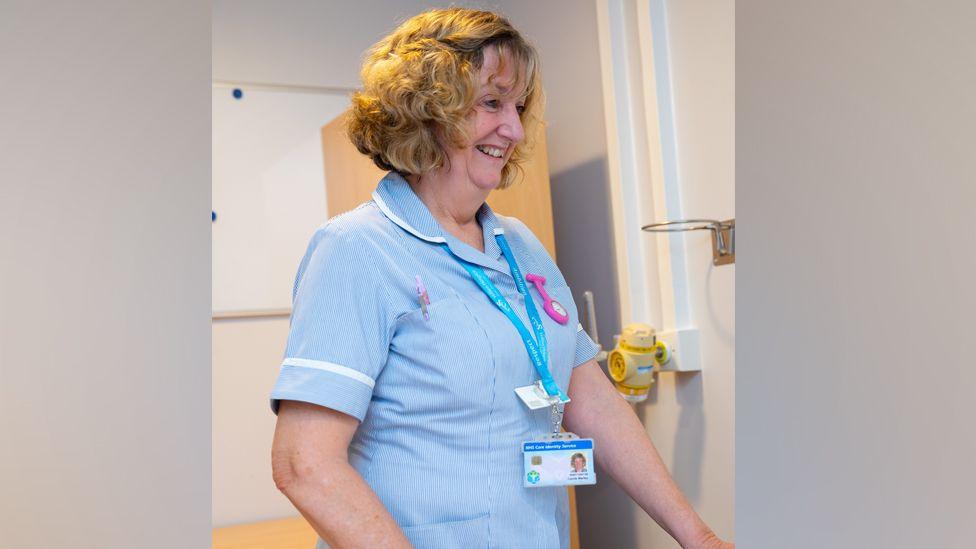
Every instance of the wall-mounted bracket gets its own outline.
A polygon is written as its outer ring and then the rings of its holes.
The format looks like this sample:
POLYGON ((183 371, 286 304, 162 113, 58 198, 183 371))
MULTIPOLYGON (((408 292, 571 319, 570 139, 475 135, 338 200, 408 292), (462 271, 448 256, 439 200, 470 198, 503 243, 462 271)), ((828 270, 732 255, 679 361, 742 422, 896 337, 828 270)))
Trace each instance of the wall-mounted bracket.
POLYGON ((735 263, 735 218, 724 221, 705 219, 694 219, 663 222, 641 226, 642 231, 653 232, 681 232, 699 230, 707 230, 711 232, 713 251, 713 265, 717 266, 735 263))

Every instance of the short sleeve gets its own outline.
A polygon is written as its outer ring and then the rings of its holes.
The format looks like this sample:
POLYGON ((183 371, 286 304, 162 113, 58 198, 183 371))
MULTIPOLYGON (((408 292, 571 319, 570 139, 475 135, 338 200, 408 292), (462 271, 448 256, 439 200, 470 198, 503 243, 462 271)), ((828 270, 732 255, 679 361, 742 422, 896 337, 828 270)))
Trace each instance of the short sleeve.
POLYGON ((388 312, 390 300, 369 246, 348 231, 328 223, 314 235, 296 276, 290 328, 285 355, 271 397, 272 411, 277 413, 280 400, 294 400, 316 404, 348 414, 362 421, 370 402, 375 381, 386 363, 393 323, 388 312))
POLYGON ((594 343, 581 324, 577 324, 575 356, 573 362, 573 369, 596 357, 600 351, 600 347, 594 343))

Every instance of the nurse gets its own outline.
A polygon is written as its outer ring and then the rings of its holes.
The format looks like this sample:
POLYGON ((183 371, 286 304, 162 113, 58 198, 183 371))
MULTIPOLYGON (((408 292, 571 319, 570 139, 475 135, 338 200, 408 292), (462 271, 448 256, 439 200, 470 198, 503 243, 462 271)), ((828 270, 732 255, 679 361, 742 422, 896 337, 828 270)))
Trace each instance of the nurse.
POLYGON ((495 214, 484 202, 491 191, 514 183, 542 117, 543 101, 537 53, 505 19, 491 12, 455 8, 426 12, 407 21, 372 48, 362 70, 363 89, 354 96, 348 128, 356 147, 389 173, 379 183, 370 202, 330 220, 315 233, 298 270, 287 350, 270 401, 278 417, 272 452, 274 481, 321 537, 319 547, 501 547, 565 548, 569 546, 567 493, 564 488, 546 486, 523 453, 523 442, 542 439, 532 448, 544 448, 560 426, 592 442, 593 456, 644 510, 686 548, 733 547, 713 535, 676 487, 639 421, 593 359, 598 350, 579 325, 572 294, 558 268, 533 234, 518 220, 495 214))

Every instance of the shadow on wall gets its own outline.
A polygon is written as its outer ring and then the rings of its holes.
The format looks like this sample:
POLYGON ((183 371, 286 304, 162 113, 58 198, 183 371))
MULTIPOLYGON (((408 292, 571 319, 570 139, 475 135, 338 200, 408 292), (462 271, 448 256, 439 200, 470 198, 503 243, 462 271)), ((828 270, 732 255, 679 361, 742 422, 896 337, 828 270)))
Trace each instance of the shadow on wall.
POLYGON ((672 459, 672 475, 688 499, 694 504, 701 498, 702 475, 704 454, 705 421, 703 410, 704 403, 703 390, 703 377, 700 372, 676 374, 677 401, 680 407, 677 430, 672 459))
MULTIPOLYGON (((583 310, 583 291, 593 291, 600 344, 607 350, 613 346, 613 335, 619 333, 619 295, 616 280, 608 170, 605 158, 597 158, 551 176, 551 191, 554 231, 558 264, 573 292, 582 320, 583 310)), ((597 466, 598 485, 591 487, 578 487, 576 493, 581 548, 600 547, 611 538, 616 546, 633 547, 636 541, 636 524, 631 520, 633 504, 619 486, 597 466), (614 524, 606 524, 603 517, 618 517, 614 524), (612 538, 602 535, 609 529, 613 529, 612 538)))
POLYGON ((694 504, 699 500, 701 493, 705 429, 703 380, 701 372, 686 372, 682 373, 658 373, 655 382, 648 393, 648 401, 637 405, 636 412, 642 423, 646 426, 652 425, 652 416, 661 389, 674 392, 678 409, 677 423, 674 439, 669 446, 655 441, 659 451, 668 446, 673 448, 671 457, 662 454, 662 459, 669 464, 670 473, 686 497, 694 504), (661 383, 661 375, 672 377, 674 383, 661 383))
MULTIPOLYGON (((576 488, 581 548, 614 547, 637 547, 647 540, 647 528, 658 528, 650 525, 652 521, 613 480, 607 473, 597 466, 597 485, 576 488)), ((676 376, 673 384, 664 384, 663 391, 675 391, 680 409, 670 458, 662 456, 666 463, 672 464, 669 468, 674 479, 693 506, 700 500, 701 494, 704 446, 703 381, 699 372, 676 374, 669 373, 663 375, 676 376)), ((649 425, 662 385, 660 378, 649 390, 647 401, 637 405, 636 412, 644 425, 649 425)), ((660 448, 666 444, 655 443, 660 448)))
POLYGON ((608 170, 605 158, 597 158, 551 176, 551 193, 557 262, 571 289, 582 319, 583 311, 583 291, 593 291, 600 342, 607 351, 613 346, 613 335, 619 333, 619 296, 616 280, 608 170))

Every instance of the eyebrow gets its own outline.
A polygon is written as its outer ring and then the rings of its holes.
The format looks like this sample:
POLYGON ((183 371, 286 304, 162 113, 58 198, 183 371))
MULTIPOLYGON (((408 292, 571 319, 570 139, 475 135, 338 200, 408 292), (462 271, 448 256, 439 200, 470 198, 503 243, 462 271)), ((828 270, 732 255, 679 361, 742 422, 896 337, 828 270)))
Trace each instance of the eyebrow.
MULTIPOLYGON (((503 86, 494 81, 494 75, 490 76, 487 84, 491 91, 503 96, 507 96, 512 90, 512 86, 503 86)), ((529 96, 527 86, 517 98, 520 100, 524 100, 529 96)))
POLYGON ((504 86, 492 81, 490 84, 496 91, 503 94, 507 94, 511 90, 511 86, 504 86))

